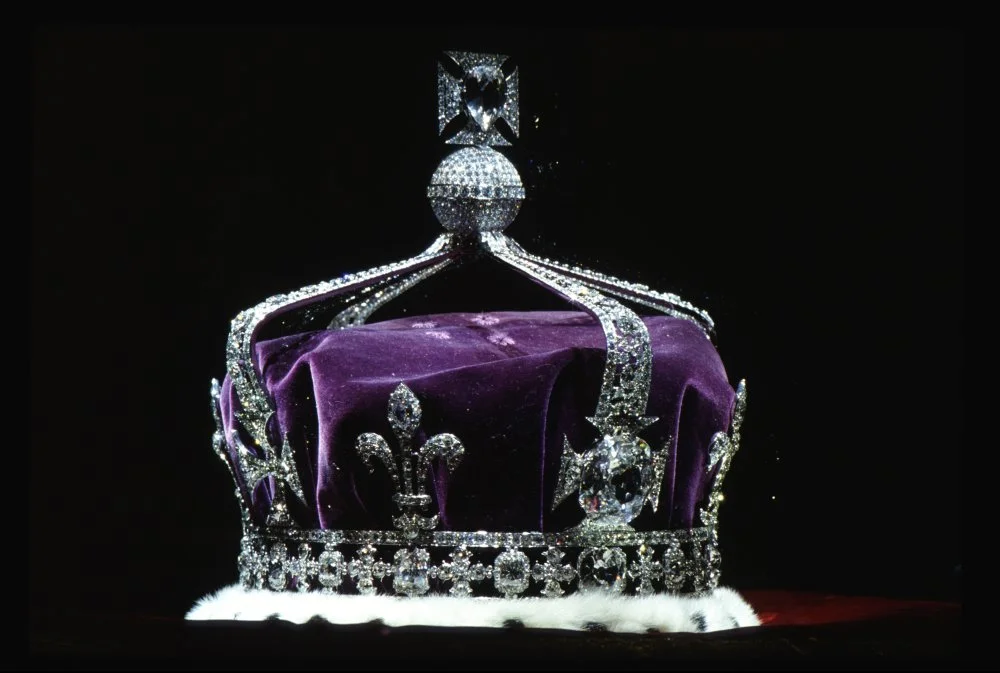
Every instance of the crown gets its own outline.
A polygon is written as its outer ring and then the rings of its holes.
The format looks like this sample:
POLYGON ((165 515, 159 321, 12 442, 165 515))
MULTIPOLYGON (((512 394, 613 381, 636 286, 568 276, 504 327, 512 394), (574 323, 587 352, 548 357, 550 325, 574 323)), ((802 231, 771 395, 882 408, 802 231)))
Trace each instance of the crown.
MULTIPOLYGON (((374 616, 392 623, 449 623, 450 609, 424 599, 460 600, 531 625, 558 605, 571 629, 619 613, 619 622, 673 630, 709 630, 757 623, 752 611, 736 593, 721 587, 718 524, 721 487, 739 443, 746 398, 745 383, 732 388, 712 341, 715 326, 707 313, 681 298, 599 272, 532 255, 503 232, 518 213, 526 193, 516 166, 495 147, 512 144, 519 135, 518 72, 503 55, 447 52, 438 67, 438 133, 450 144, 464 145, 442 160, 426 187, 430 206, 445 230, 425 251, 406 259, 268 298, 235 316, 227 344, 227 376, 211 388, 215 451, 232 472, 243 523, 238 585, 200 604, 189 617, 292 614, 274 603, 309 596, 328 606, 306 610, 334 621, 363 621, 374 616), (576 311, 428 315, 367 324, 375 310, 459 260, 486 253, 566 300, 576 311), (686 616, 673 622, 635 616, 655 604, 686 616)), ((465 606, 461 624, 475 624, 465 606)))

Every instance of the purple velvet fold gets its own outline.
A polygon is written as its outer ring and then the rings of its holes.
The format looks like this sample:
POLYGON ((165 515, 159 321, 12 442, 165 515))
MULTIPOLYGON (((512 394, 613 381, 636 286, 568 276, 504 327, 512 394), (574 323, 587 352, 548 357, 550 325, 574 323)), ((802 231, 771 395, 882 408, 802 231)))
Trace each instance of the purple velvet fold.
MULTIPOLYGON (((584 516, 574 496, 551 508, 565 435, 579 454, 600 438, 585 418, 594 412, 605 358, 605 340, 599 324, 586 313, 540 312, 454 313, 393 320, 341 330, 312 332, 258 343, 257 351, 265 382, 278 408, 278 423, 295 450, 307 502, 289 505, 312 528, 393 529, 392 482, 381 463, 370 473, 354 450, 357 436, 368 431, 380 434, 395 448, 396 441, 386 416, 389 395, 402 382, 419 398, 423 412, 418 442, 443 431, 458 436, 465 448, 465 456, 453 474, 435 464, 430 492, 443 530, 558 531, 579 523, 584 516)), ((718 353, 701 331, 688 321, 665 316, 645 317, 653 348, 652 386, 646 414, 660 419, 640 433, 655 451, 672 437, 677 443, 666 468, 657 512, 648 507, 631 523, 637 530, 691 528, 708 494, 707 451, 712 434, 728 429, 735 396, 718 353)), ((235 393, 227 377, 222 390, 222 418, 229 431, 239 426, 233 413, 235 393)), ((254 490, 255 515, 259 517, 267 506, 268 490, 263 484, 254 490)))

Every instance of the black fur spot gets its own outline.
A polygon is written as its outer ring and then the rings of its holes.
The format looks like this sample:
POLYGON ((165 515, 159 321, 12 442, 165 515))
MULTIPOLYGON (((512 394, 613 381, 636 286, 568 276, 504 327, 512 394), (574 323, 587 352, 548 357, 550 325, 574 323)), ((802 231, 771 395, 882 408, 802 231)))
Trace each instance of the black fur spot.
POLYGON ((607 632, 608 630, 607 625, 597 622, 589 622, 584 625, 585 630, 592 632, 607 632))
POLYGON ((524 628, 524 624, 521 620, 517 619, 508 619, 503 622, 503 625, 505 628, 514 629, 524 628))
POLYGON ((733 628, 739 628, 740 624, 739 623, 735 617, 730 616, 730 618, 729 618, 733 628))
POLYGON ((698 632, 707 632, 707 619, 704 614, 700 612, 696 612, 691 615, 691 619, 695 626, 698 632))

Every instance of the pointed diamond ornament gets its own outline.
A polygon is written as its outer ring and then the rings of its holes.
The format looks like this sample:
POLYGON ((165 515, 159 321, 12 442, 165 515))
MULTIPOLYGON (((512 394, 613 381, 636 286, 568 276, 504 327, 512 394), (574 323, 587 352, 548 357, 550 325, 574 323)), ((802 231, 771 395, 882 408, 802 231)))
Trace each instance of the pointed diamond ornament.
POLYGON ((510 141, 497 129, 497 122, 503 120, 513 137, 519 136, 519 119, 518 102, 519 92, 517 68, 506 76, 501 68, 508 57, 503 55, 462 52, 447 52, 446 56, 464 73, 460 78, 454 76, 442 65, 438 64, 438 131, 443 134, 447 125, 456 117, 463 116, 465 120, 464 127, 445 141, 450 144, 489 146, 510 146, 510 141))

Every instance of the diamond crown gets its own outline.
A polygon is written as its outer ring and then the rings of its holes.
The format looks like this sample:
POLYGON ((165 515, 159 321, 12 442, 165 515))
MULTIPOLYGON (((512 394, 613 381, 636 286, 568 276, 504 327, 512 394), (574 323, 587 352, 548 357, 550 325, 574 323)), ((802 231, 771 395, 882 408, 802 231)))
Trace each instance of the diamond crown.
POLYGON ((525 191, 515 165, 491 146, 506 146, 519 135, 519 72, 501 55, 448 52, 438 67, 438 131, 449 144, 467 145, 447 156, 431 177, 426 196, 446 232, 414 257, 269 298, 235 317, 227 344, 227 371, 234 399, 224 423, 221 384, 212 382, 212 409, 217 424, 212 444, 234 476, 245 529, 238 565, 243 586, 274 590, 374 593, 518 596, 533 592, 552 598, 576 590, 603 590, 617 593, 700 592, 716 587, 719 573, 717 526, 722 482, 739 444, 746 394, 744 382, 737 387, 730 425, 712 436, 703 470, 707 490, 696 526, 671 530, 637 530, 631 523, 659 507, 664 474, 677 442, 651 447, 641 434, 660 419, 645 415, 652 375, 652 351, 646 323, 623 301, 691 322, 710 340, 715 326, 707 313, 680 298, 605 274, 533 255, 502 232, 517 216, 525 191), (306 502, 303 486, 313 468, 297 429, 281 427, 276 404, 264 383, 255 346, 262 326, 295 315, 306 327, 334 309, 326 330, 352 329, 364 324, 376 309, 472 252, 485 252, 591 315, 603 330, 607 350, 599 392, 592 408, 578 410, 599 435, 591 446, 575 447, 565 438, 551 509, 576 501, 581 514, 578 525, 559 531, 461 531, 445 529, 435 509, 434 469, 460 474, 464 457, 480 449, 447 432, 424 438, 422 400, 400 381, 384 404, 393 437, 365 430, 353 437, 353 450, 366 467, 387 477, 392 487, 393 529, 380 530, 314 529, 296 519, 293 505, 306 502))

